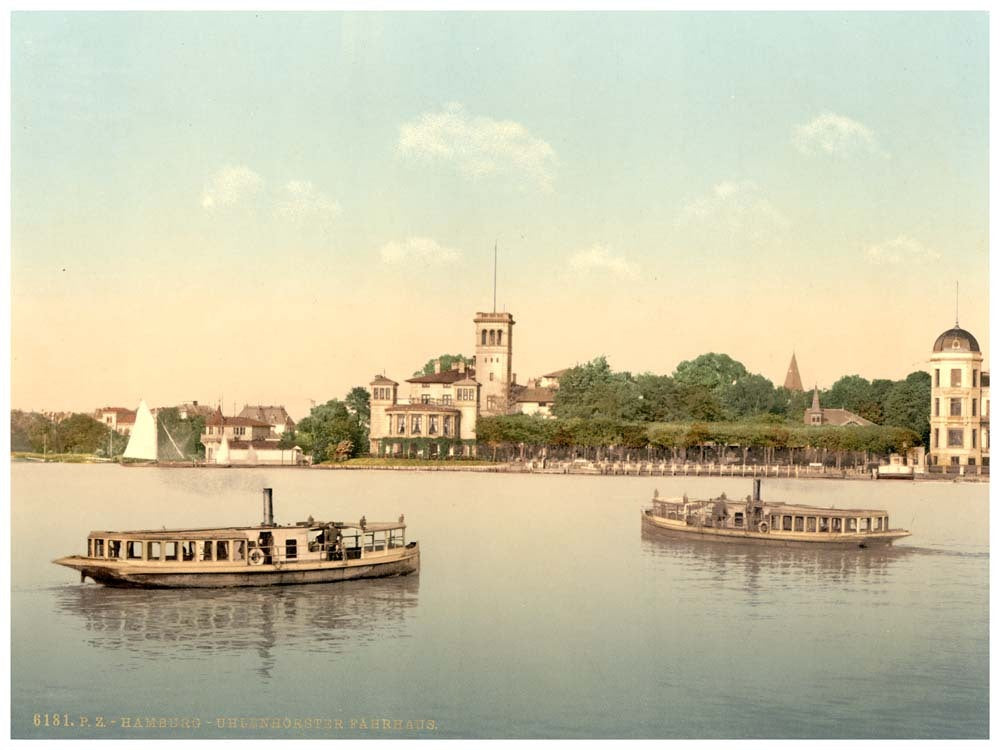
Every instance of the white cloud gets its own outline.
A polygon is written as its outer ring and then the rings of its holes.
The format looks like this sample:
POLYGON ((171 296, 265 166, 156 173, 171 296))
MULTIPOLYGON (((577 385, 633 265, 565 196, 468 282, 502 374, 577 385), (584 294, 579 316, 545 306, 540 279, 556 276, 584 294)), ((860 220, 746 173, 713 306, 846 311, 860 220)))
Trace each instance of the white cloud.
POLYGON ((388 264, 402 264, 411 262, 423 265, 434 265, 457 261, 461 255, 460 251, 442 246, 432 239, 423 237, 411 237, 399 242, 391 241, 382 246, 380 253, 382 262, 388 264))
POLYGON ((570 265, 579 272, 584 273, 593 271, 610 273, 620 278, 631 279, 638 277, 639 269, 637 265, 628 261, 623 255, 615 255, 605 246, 596 243, 590 248, 576 253, 570 259, 570 265))
POLYGON ((340 204, 330 196, 317 190, 311 181, 293 180, 286 183, 280 190, 276 199, 275 212, 281 217, 295 221, 316 221, 329 220, 337 216, 341 210, 340 204))
POLYGON ((824 112, 810 122, 794 127, 792 142, 796 149, 803 154, 812 154, 847 155, 859 153, 871 153, 889 156, 880 147, 872 130, 862 123, 847 117, 829 112, 824 112))
POLYGON ((938 252, 926 247, 917 241, 904 235, 900 235, 894 239, 867 247, 864 252, 866 258, 870 263, 878 265, 925 264, 939 260, 941 256, 938 252))
POLYGON ((693 200, 682 208, 677 222, 681 225, 709 223, 714 226, 725 228, 733 232, 737 231, 751 233, 784 229, 790 225, 789 221, 761 192, 755 182, 749 180, 737 181, 728 180, 716 184, 708 195, 693 200))
POLYGON ((201 204, 204 209, 211 210, 220 206, 234 205, 243 199, 259 192, 264 184, 264 180, 255 172, 247 166, 225 166, 208 179, 202 193, 201 204))
POLYGON ((526 179, 544 191, 551 191, 556 163, 556 155, 549 143, 534 136, 522 125, 516 122, 469 115, 460 103, 449 103, 442 111, 425 113, 417 119, 401 125, 397 151, 402 157, 410 157, 425 161, 441 161, 453 163, 462 175, 471 180, 486 176, 504 174, 526 179))

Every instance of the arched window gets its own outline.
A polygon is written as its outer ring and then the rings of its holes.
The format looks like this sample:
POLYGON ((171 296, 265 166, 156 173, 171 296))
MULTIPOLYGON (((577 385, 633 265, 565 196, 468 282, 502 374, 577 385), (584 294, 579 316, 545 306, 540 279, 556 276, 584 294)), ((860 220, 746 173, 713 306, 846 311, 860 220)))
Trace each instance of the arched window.
POLYGON ((487 331, 484 329, 482 332, 482 340, 481 344, 485 346, 487 342, 487 331))
POLYGON ((498 330, 497 333, 497 340, 496 342, 498 346, 502 346, 502 330, 498 330))
POLYGON ((491 329, 489 332, 489 344, 492 346, 496 344, 496 331, 491 329))

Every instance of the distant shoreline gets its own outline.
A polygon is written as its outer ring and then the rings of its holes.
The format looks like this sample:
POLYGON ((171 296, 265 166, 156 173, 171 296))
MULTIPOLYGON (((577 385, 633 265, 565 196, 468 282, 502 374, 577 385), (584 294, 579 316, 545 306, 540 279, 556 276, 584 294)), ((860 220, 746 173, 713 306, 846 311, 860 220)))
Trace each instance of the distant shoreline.
MULTIPOLYGON (((615 464, 558 465, 544 468, 532 467, 522 463, 454 462, 415 459, 413 464, 399 463, 376 464, 367 459, 362 463, 347 463, 308 465, 254 464, 221 465, 190 462, 172 462, 119 464, 124 468, 157 468, 161 469, 194 468, 215 470, 248 469, 285 469, 343 471, 398 471, 500 473, 518 475, 675 478, 749 478, 857 481, 952 482, 989 483, 989 475, 946 473, 922 473, 909 477, 873 477, 871 472, 857 469, 844 469, 779 465, 766 466, 756 465, 720 467, 716 465, 666 465, 649 467, 615 464)), ((114 461, 81 455, 37 457, 11 454, 11 463, 31 463, 118 464, 114 461)))

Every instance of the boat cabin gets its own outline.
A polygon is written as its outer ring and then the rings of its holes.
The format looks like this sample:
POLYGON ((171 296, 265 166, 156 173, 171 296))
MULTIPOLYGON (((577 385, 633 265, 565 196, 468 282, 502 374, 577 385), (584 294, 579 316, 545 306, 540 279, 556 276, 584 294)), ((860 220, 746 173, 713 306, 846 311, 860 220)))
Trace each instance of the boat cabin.
POLYGON ((278 565, 301 562, 355 560, 376 557, 406 546, 404 520, 402 515, 397 523, 369 523, 363 518, 357 523, 332 522, 328 523, 304 522, 291 526, 271 526, 213 529, 115 531, 93 531, 87 537, 87 558, 125 562, 177 564, 278 565))

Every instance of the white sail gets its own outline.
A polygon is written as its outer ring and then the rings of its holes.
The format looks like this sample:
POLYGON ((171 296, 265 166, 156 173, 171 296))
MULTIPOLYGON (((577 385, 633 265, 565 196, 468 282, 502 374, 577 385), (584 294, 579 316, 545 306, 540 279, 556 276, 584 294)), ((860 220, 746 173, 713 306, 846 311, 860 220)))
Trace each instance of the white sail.
POLYGON ((156 423, 150 410, 145 401, 141 401, 137 410, 135 424, 131 432, 127 446, 123 456, 130 459, 158 460, 158 443, 156 423))
POLYGON ((230 464, 230 451, 228 438, 223 434, 216 457, 216 464, 230 464))

